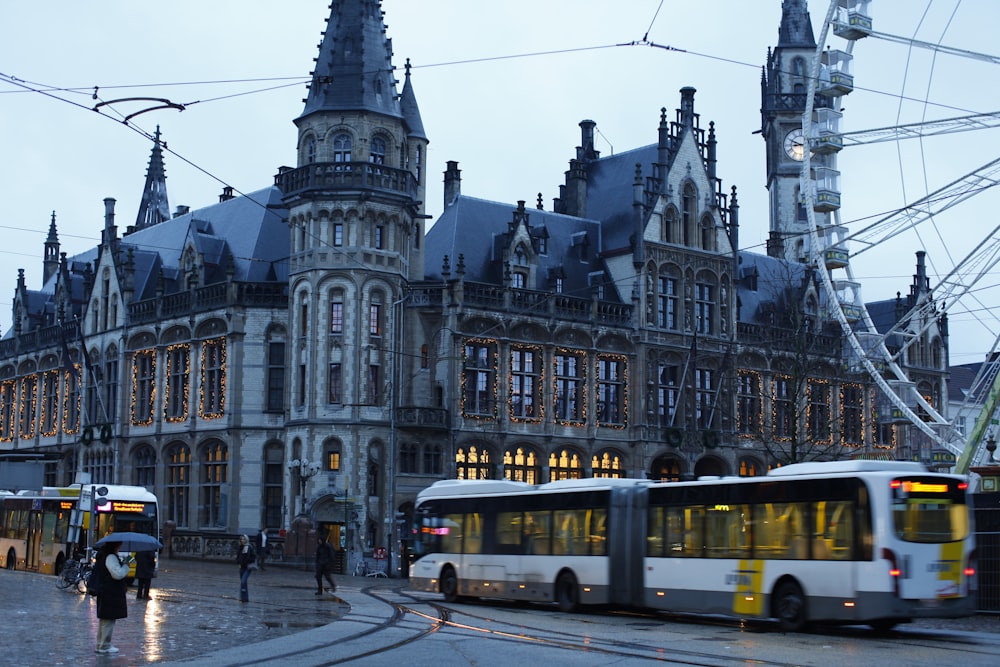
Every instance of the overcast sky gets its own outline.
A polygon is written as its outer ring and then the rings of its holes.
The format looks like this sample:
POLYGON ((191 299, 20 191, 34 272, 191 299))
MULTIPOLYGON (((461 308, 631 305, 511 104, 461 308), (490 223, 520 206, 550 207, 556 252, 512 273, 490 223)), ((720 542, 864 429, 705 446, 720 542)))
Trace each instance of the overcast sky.
MULTIPOLYGON (((292 121, 301 111, 307 80, 329 12, 327 0, 173 0, 165 2, 51 0, 11 3, 0 26, 0 196, 0 330, 7 332, 18 267, 24 269, 30 290, 41 288, 42 249, 51 213, 55 210, 62 250, 72 255, 97 245, 103 222, 103 198, 115 197, 119 230, 134 223, 152 142, 120 120, 154 103, 116 102, 95 113, 94 105, 130 97, 160 97, 185 107, 142 113, 131 122, 148 135, 159 125, 170 152, 165 155, 170 206, 204 207, 216 201, 225 184, 244 194, 270 185, 279 166, 295 164, 296 131, 292 121), (44 92, 27 92, 9 77, 44 92)), ((580 139, 579 121, 597 121, 598 148, 605 156, 655 142, 661 106, 672 120, 682 86, 694 86, 703 128, 716 121, 720 178, 740 191, 741 248, 763 251, 768 229, 763 140, 759 137, 761 67, 778 34, 781 0, 504 0, 382 0, 400 82, 407 57, 413 62, 412 80, 430 144, 427 212, 436 219, 442 208, 442 173, 448 160, 460 162, 463 194, 502 202, 534 201, 540 192, 548 210, 580 139)), ((854 47, 856 91, 843 99, 845 131, 1000 110, 996 64, 869 38, 854 47)), ((895 210, 998 157, 996 129, 917 141, 855 147, 841 153, 843 221, 865 220, 895 210)), ((933 270, 945 275, 949 269, 941 238, 958 258, 989 235, 998 206, 992 191, 938 217, 938 229, 899 237, 854 263, 866 300, 889 298, 910 286, 915 251, 926 245, 933 270)), ((870 7, 876 30, 982 53, 996 52, 993 27, 1000 25, 1000 3, 995 0, 874 0, 870 7)), ((952 315, 952 363, 978 361, 993 342, 996 327, 957 309, 952 315)), ((809 6, 818 38, 829 3, 813 0, 809 6)), ((998 299, 984 296, 977 317, 998 299)))

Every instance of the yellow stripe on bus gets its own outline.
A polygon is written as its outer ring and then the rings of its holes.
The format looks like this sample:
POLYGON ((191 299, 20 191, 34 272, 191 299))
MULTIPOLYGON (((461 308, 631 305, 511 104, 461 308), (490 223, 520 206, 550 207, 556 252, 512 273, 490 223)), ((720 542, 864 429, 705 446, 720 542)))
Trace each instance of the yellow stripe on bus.
POLYGON ((963 568, 962 560, 964 543, 960 541, 941 544, 941 565, 938 569, 938 579, 939 583, 936 593, 937 598, 952 598, 961 596, 961 576, 963 568))
POLYGON ((735 587, 733 601, 733 612, 738 615, 742 615, 758 617, 763 615, 764 596, 761 589, 764 575, 764 561, 757 559, 743 559, 739 561, 738 570, 732 574, 735 581, 735 587))

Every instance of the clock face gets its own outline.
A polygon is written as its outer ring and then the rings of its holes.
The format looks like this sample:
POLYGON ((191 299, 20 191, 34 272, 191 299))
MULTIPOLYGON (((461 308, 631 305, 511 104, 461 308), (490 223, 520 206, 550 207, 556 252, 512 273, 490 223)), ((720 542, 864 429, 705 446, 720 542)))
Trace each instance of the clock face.
POLYGON ((805 139, 801 129, 794 129, 786 134, 783 145, 786 153, 789 157, 795 160, 800 161, 804 159, 805 143, 805 139))

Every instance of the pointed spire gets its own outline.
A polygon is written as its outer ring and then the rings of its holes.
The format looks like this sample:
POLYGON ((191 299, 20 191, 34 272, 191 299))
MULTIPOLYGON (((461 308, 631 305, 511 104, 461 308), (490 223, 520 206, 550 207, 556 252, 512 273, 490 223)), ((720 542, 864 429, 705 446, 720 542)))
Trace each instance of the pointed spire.
POLYGON ((778 47, 806 47, 815 49, 816 45, 810 17, 806 0, 783 0, 782 7, 782 16, 779 33, 778 47))
POLYGON ((151 226, 170 219, 170 209, 167 196, 165 170, 161 145, 160 132, 161 127, 157 126, 154 137, 154 142, 148 166, 145 184, 141 201, 135 224, 135 229, 140 229, 151 226))
POLYGON ((410 75, 411 65, 408 57, 405 64, 405 76, 402 94, 400 100, 400 106, 403 117, 408 129, 409 136, 426 140, 427 137, 425 133, 415 95, 412 88, 410 75))
POLYGON ((331 13, 312 75, 312 80, 301 118, 320 111, 352 111, 367 110, 402 118, 391 59, 392 54, 391 41, 386 36, 380 0, 341 0, 331 3, 331 13))
POLYGON ((43 263, 43 283, 47 283, 52 276, 55 275, 59 265, 59 260, 60 246, 56 226, 56 212, 52 211, 48 233, 44 246, 43 263))

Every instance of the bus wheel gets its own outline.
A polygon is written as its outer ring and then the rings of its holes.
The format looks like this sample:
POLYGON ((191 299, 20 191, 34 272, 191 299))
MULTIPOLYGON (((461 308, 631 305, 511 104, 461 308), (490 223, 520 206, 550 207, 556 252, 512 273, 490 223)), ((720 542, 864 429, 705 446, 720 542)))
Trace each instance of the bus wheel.
POLYGON ((13 549, 10 549, 8 552, 6 562, 6 569, 11 570, 15 570, 16 566, 16 555, 13 549))
POLYGON ((772 607, 774 615, 778 620, 782 630, 788 632, 799 632, 805 627, 807 618, 805 597, 799 585, 791 581, 786 581, 778 586, 774 595, 774 601, 772 607))
POLYGON ((456 602, 458 599, 458 584, 457 577, 453 569, 449 566, 444 569, 441 576, 440 589, 444 597, 447 602, 456 602))
POLYGON ((555 599, 559 609, 564 612, 572 612, 576 610, 579 602, 579 593, 577 581, 573 575, 568 573, 562 573, 557 579, 555 585, 555 599))

